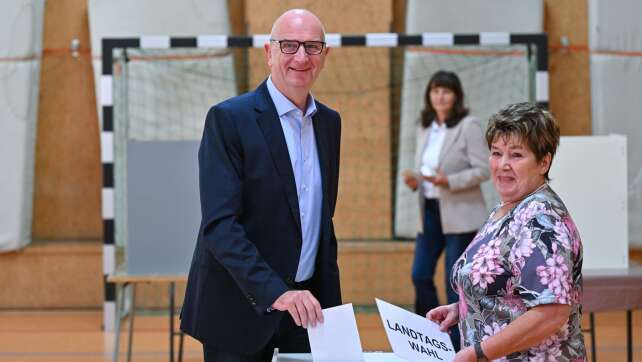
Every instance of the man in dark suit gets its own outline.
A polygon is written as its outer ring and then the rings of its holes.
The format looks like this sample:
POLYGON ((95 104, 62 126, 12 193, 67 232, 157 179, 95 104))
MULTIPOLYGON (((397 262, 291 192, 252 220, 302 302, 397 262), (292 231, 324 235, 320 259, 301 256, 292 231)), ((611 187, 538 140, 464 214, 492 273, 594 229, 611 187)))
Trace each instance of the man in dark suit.
POLYGON ((274 22, 270 42, 264 45, 271 75, 256 90, 225 101, 211 108, 207 115, 199 156, 199 172, 202 221, 190 270, 182 313, 181 329, 204 344, 205 361, 258 361, 269 360, 275 347, 284 352, 310 352, 306 328, 324 320, 320 309, 341 304, 336 240, 332 219, 337 198, 340 140, 340 115, 314 99, 309 91, 323 66, 327 52, 323 26, 318 18, 307 10, 288 10, 274 22))

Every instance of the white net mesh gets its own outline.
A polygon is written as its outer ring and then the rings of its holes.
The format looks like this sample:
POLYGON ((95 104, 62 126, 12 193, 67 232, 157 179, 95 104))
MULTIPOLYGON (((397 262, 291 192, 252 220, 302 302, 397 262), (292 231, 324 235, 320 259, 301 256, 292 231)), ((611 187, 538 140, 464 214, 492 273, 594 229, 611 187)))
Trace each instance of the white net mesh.
POLYGON ((131 140, 143 141, 164 140, 200 140, 202 133, 205 116, 209 107, 237 94, 233 58, 230 50, 181 49, 131 49, 116 52, 114 66, 114 156, 116 245, 121 246, 126 245, 127 229, 127 143, 131 140))
MULTIPOLYGON (((457 73, 463 85, 466 106, 470 109, 470 114, 481 120, 483 128, 486 124, 489 116, 506 104, 528 100, 531 87, 530 64, 525 46, 512 46, 508 47, 459 47, 443 49, 427 48, 413 48, 406 51, 402 90, 401 114, 396 191, 395 236, 411 238, 415 236, 419 220, 419 213, 416 193, 411 192, 402 182, 401 172, 406 169, 414 169, 414 162, 417 124, 421 111, 424 107, 423 100, 425 89, 433 73, 439 70, 448 70, 457 73)), ((495 205, 497 198, 491 184, 487 182, 482 186, 488 208, 495 205)))
MULTIPOLYGON (((369 240, 375 249, 383 246, 372 241, 414 237, 418 220, 417 196, 406 189, 400 179, 399 171, 413 167, 417 120, 422 108, 425 87, 434 71, 443 69, 455 71, 461 78, 470 112, 484 123, 491 114, 507 103, 528 100, 533 78, 526 46, 496 47, 469 47, 450 48, 397 48, 345 47, 333 49, 313 90, 315 98, 340 112, 342 117, 342 136, 339 196, 334 222, 339 240, 369 240)), ((247 79, 251 89, 264 80, 268 72, 261 49, 250 49, 244 74, 234 74, 234 60, 229 50, 207 51, 193 49, 131 50, 117 54, 114 71, 114 155, 116 244, 126 246, 127 224, 127 163, 127 142, 131 140, 200 140, 205 114, 210 106, 236 94, 237 78, 247 79)), ((402 243, 397 245, 401 251, 388 258, 385 266, 369 252, 340 268, 357 279, 344 284, 343 292, 349 300, 362 304, 371 304, 373 291, 393 302, 406 303, 412 299, 409 276, 406 284, 398 282, 408 271, 412 250, 402 243), (375 269, 386 271, 373 287, 367 276, 375 269)), ((494 203, 493 194, 489 192, 489 206, 494 203)))
MULTIPOLYGON (((326 66, 313 91, 316 98, 339 111, 343 120, 340 192, 335 222, 338 238, 345 240, 384 240, 399 237, 411 238, 415 236, 418 215, 416 195, 408 191, 400 181, 399 171, 413 167, 416 123, 422 108, 424 89, 431 75, 439 69, 453 70, 461 77, 470 113, 485 122, 491 114, 505 104, 528 100, 532 85, 529 58, 525 46, 485 47, 469 46, 449 48, 385 48, 351 47, 333 49, 326 66)), ((210 106, 236 94, 236 77, 249 78, 255 83, 264 79, 266 71, 262 55, 251 56, 248 71, 253 77, 242 74, 235 76, 233 56, 229 50, 170 49, 166 50, 131 50, 117 53, 114 75, 115 160, 116 238, 118 246, 125 243, 126 227, 126 149, 128 140, 200 140, 205 113, 210 106)), ((495 203, 494 193, 487 192, 489 206, 495 203)))

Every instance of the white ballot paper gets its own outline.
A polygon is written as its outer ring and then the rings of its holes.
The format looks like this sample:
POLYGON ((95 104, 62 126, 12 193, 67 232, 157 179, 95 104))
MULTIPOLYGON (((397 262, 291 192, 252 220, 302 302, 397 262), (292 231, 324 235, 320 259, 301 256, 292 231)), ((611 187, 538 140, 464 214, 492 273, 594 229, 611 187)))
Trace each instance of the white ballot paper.
POLYGON ((352 304, 345 304, 340 306, 324 309, 322 310, 324 321, 323 323, 317 323, 316 327, 309 327, 307 328, 313 361, 319 362, 342 361, 362 361, 364 359, 354 312, 352 304))
POLYGON ((452 361, 455 355, 451 340, 448 334, 440 331, 437 324, 427 319, 384 301, 376 299, 377 306, 389 341, 393 351, 396 355, 406 360, 415 362, 436 361, 452 361))

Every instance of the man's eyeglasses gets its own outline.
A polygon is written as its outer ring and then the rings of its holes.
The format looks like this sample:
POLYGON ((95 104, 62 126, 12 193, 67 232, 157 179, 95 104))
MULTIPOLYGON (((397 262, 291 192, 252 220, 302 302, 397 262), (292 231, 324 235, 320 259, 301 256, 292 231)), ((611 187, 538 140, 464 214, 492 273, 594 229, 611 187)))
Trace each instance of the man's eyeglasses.
POLYGON ((270 41, 279 43, 279 46, 282 53, 287 54, 295 54, 298 50, 301 45, 303 45, 305 52, 309 55, 316 55, 321 54, 325 47, 326 43, 322 41, 303 41, 303 42, 295 40, 278 40, 270 39, 270 41))

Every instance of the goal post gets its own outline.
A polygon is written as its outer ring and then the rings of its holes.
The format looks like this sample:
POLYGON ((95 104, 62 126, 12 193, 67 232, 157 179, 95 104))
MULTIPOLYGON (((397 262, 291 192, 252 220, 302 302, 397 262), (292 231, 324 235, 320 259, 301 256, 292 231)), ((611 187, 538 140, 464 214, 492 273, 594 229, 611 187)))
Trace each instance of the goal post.
MULTIPOLYGON (((490 113, 508 102, 531 100, 548 109, 547 35, 543 34, 482 33, 472 34, 432 33, 416 34, 373 33, 357 35, 326 34, 326 43, 332 50, 323 72, 312 91, 316 99, 341 112, 343 122, 339 201, 334 220, 339 240, 390 240, 410 237, 416 225, 416 200, 402 190, 398 173, 407 166, 414 155, 414 130, 422 103, 423 91, 431 74, 438 69, 454 70, 461 77, 471 113, 485 122, 490 113)), ((251 36, 197 35, 192 37, 148 36, 102 39, 102 74, 100 79, 101 137, 104 298, 104 328, 109 331, 114 329, 116 287, 106 279, 118 265, 116 249, 127 243, 126 206, 126 144, 132 140, 199 140, 207 107, 238 94, 237 79, 247 74, 234 74, 233 48, 248 48, 249 60, 246 65, 250 89, 267 76, 261 49, 270 36, 265 33, 251 36)))

